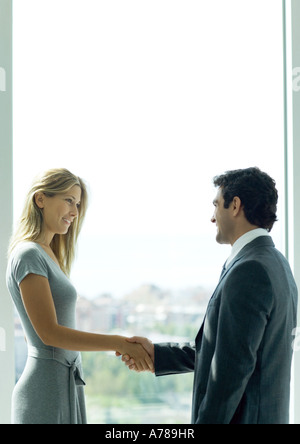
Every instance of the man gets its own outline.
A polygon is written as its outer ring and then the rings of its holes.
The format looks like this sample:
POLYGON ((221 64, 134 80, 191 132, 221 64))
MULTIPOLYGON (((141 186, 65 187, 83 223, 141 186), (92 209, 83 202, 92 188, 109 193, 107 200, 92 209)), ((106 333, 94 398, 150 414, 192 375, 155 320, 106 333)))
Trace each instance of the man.
MULTIPOLYGON (((281 253, 277 251, 269 234, 275 222, 278 196, 274 181, 265 173, 256 168, 231 171, 213 179, 218 189, 214 202, 215 210, 211 221, 216 224, 217 230, 216 240, 219 244, 232 244, 232 252, 225 264, 218 284, 209 302, 204 321, 196 338, 195 345, 187 344, 153 344, 145 338, 132 338, 132 342, 140 342, 151 356, 155 364, 155 372, 157 376, 194 371, 194 381, 192 415, 192 422, 198 424, 220 423, 253 424, 276 424, 289 422, 289 403, 292 350, 292 331, 296 326, 297 298, 297 288, 288 263, 281 253)), ((122 357, 129 367, 134 369, 134 362, 127 357, 122 357)))

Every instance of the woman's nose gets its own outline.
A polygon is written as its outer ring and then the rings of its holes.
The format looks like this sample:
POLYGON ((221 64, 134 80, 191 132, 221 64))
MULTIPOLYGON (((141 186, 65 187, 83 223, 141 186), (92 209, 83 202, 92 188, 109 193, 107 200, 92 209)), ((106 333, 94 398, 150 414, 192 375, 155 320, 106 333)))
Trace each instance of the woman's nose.
POLYGON ((72 208, 71 212, 70 213, 74 218, 78 217, 78 209, 76 205, 75 204, 72 208))

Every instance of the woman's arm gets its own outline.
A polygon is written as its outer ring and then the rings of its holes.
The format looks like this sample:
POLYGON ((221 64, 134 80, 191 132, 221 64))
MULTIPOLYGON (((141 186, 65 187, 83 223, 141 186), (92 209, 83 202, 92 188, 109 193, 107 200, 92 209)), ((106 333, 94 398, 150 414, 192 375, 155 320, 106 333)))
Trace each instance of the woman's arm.
POLYGON ((154 371, 154 366, 148 354, 140 344, 135 344, 127 342, 125 337, 114 335, 106 335, 96 334, 75 330, 58 324, 55 307, 48 279, 34 274, 30 274, 21 282, 20 287, 22 299, 29 318, 37 334, 45 345, 51 346, 67 350, 84 351, 116 351, 123 355, 127 354, 134 359, 139 371, 149 370, 154 371))

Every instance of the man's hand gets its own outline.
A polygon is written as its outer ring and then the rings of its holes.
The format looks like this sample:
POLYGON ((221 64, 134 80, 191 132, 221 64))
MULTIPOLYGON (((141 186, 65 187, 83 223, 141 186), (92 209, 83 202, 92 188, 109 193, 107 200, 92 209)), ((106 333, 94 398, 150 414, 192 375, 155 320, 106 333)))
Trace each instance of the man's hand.
MULTIPOLYGON (((153 363, 154 368, 155 370, 155 364, 154 359, 155 361, 154 345, 149 339, 142 337, 134 337, 130 338, 127 338, 126 341, 132 343, 140 344, 143 347, 150 357, 153 363)), ((127 354, 126 354, 122 356, 122 360, 130 370, 139 371, 137 366, 135 360, 127 354)), ((116 356, 120 356, 120 353, 116 353, 116 356)))
POLYGON ((135 368, 134 369, 139 372, 143 371, 147 371, 154 372, 154 365, 152 359, 149 352, 138 342, 134 340, 123 337, 124 341, 116 353, 117 356, 128 356, 128 360, 132 360, 132 364, 135 368))

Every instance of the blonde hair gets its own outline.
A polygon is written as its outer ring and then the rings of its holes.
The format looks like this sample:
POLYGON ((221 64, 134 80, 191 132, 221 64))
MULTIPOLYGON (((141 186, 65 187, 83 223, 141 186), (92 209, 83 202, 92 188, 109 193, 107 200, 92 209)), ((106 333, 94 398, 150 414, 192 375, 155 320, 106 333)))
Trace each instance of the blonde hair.
POLYGON ((53 239, 50 245, 64 273, 70 275, 71 266, 75 256, 75 249, 77 241, 87 209, 87 202, 88 198, 86 185, 82 179, 74 175, 66 169, 51 169, 35 179, 27 195, 23 211, 15 232, 11 240, 9 249, 9 253, 15 248, 18 243, 25 241, 37 242, 41 235, 43 227, 43 211, 36 204, 35 199, 35 195, 40 192, 44 193, 48 197, 54 197, 55 195, 64 194, 76 184, 81 188, 81 202, 78 211, 78 216, 74 221, 70 227, 66 235, 56 234, 53 239))

